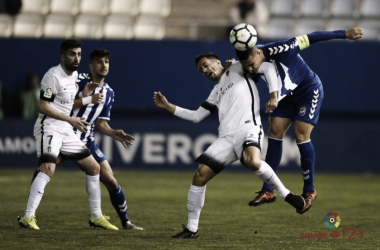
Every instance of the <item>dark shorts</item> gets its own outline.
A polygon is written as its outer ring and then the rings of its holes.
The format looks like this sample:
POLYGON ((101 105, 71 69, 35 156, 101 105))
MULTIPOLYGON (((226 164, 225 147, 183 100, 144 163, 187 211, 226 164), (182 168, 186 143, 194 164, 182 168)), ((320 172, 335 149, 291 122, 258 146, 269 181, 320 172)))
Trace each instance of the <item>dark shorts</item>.
POLYGON ((292 120, 296 120, 304 122, 310 124, 317 124, 322 103, 324 97, 324 93, 322 84, 318 76, 315 73, 315 76, 310 83, 302 83, 303 86, 298 86, 293 92, 289 94, 278 103, 278 107, 272 112, 270 113, 270 117, 277 117, 288 118, 292 120))

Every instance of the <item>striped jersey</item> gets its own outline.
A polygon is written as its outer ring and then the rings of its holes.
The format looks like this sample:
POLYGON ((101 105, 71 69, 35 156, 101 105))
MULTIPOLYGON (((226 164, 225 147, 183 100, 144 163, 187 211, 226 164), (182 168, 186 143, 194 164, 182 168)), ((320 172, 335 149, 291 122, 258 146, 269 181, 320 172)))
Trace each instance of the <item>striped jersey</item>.
MULTIPOLYGON (((101 104, 95 104, 91 103, 87 105, 83 106, 72 111, 71 116, 74 117, 83 117, 89 124, 87 127, 87 132, 81 132, 74 127, 74 131, 76 134, 85 144, 94 140, 94 131, 97 118, 108 120, 110 120, 110 113, 114 100, 114 92, 109 86, 105 81, 101 88, 97 87, 92 94, 103 93, 104 95, 101 104)), ((92 82, 91 75, 88 73, 81 73, 78 77, 77 81, 79 88, 78 94, 83 91, 84 88, 87 83, 92 82)))
POLYGON ((218 84, 215 85, 208 98, 201 106, 206 109, 212 111, 218 108, 218 113, 220 125, 219 126, 219 136, 222 137, 242 130, 249 129, 253 126, 261 126, 260 111, 260 101, 257 88, 253 80, 244 72, 243 68, 239 62, 234 62, 223 74, 218 84))
MULTIPOLYGON (((74 100, 78 90, 78 85, 76 84, 76 80, 78 76, 78 72, 74 71, 71 76, 67 75, 60 64, 59 65, 51 68, 46 72, 41 82, 41 86, 40 99, 44 100, 49 102, 51 107, 60 113, 66 115, 70 115, 73 106, 74 100)), ((52 126, 70 128, 72 127, 68 122, 49 117, 45 115, 40 113, 36 123, 43 123, 47 126, 52 126)))

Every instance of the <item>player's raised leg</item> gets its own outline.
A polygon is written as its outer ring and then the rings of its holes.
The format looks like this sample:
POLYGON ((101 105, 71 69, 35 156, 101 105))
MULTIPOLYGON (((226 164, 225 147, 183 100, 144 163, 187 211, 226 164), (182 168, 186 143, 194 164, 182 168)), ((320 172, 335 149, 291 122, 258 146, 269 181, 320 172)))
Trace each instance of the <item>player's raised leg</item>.
POLYGON ((187 226, 183 225, 183 231, 173 236, 172 238, 183 238, 181 239, 190 238, 199 238, 199 231, 198 229, 200 214, 204 204, 205 200, 206 185, 208 181, 212 179, 216 174, 211 168, 204 164, 200 164, 193 177, 193 181, 188 194, 187 208, 188 210, 188 222, 187 226))
MULTIPOLYGON (((270 126, 268 136, 268 144, 266 156, 265 161, 273 170, 276 173, 282 158, 283 140, 286 132, 291 124, 292 120, 287 118, 275 117, 270 117, 270 126)), ((273 190, 272 186, 264 182, 261 190, 255 193, 259 194, 248 204, 255 207, 267 203, 271 203, 276 200, 276 196, 273 190)))
POLYGON ((100 173, 100 169, 99 165, 95 160, 92 155, 91 155, 83 159, 75 161, 78 166, 86 173, 85 180, 86 192, 87 190, 91 213, 91 217, 89 222, 90 226, 99 227, 107 229, 118 230, 118 228, 113 225, 108 221, 106 217, 103 216, 101 209, 101 196, 99 180, 100 173))
POLYGON ((112 168, 107 160, 105 160, 100 163, 100 180, 106 187, 109 193, 110 198, 111 202, 115 209, 121 221, 123 229, 142 230, 144 229, 135 225, 129 220, 127 212, 127 202, 123 191, 121 187, 118 183, 113 174, 112 168))
POLYGON ((298 210, 303 209, 305 204, 304 198, 291 192, 283 185, 281 181, 273 170, 266 162, 261 160, 261 152, 259 148, 255 146, 245 143, 244 146, 243 157, 244 163, 248 168, 252 169, 259 178, 277 190, 282 198, 291 205, 298 210))

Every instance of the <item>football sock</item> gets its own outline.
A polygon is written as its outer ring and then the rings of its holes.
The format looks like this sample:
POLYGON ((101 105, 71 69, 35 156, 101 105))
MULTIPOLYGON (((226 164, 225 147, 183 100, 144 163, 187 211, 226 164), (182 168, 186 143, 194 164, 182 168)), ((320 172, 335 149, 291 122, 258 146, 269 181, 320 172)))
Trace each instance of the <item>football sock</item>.
POLYGON ((35 215, 35 212, 39 205, 41 200, 44 193, 44 189, 47 184, 50 180, 50 177, 43 173, 39 172, 33 180, 32 183, 28 200, 27 207, 25 211, 24 217, 27 218, 31 216, 35 215))
MULTIPOLYGON (((268 146, 265 161, 274 171, 276 174, 282 157, 283 141, 282 139, 277 139, 268 137, 268 146)), ((264 182, 263 187, 261 188, 273 191, 273 187, 272 187, 268 184, 264 182)))
POLYGON ((98 219, 102 217, 103 215, 101 211, 101 195, 99 181, 99 175, 91 176, 86 174, 85 178, 85 182, 86 190, 88 195, 89 203, 91 211, 91 215, 94 219, 98 219))
POLYGON ((301 157, 301 166, 303 174, 304 182, 303 192, 310 192, 314 191, 314 175, 315 157, 315 153, 313 145, 311 141, 310 140, 305 142, 299 143, 297 143, 301 157))
POLYGON ((268 184, 279 192, 280 196, 284 199, 290 192, 289 190, 285 188, 281 181, 273 170, 265 161, 261 161, 261 166, 259 170, 255 171, 254 171, 257 176, 266 183, 268 184))
POLYGON ((128 218, 127 211, 127 204, 123 191, 119 185, 117 190, 113 191, 109 191, 109 194, 111 202, 115 209, 118 215, 122 222, 125 222, 129 220, 128 218))
POLYGON ((188 221, 187 228, 192 232, 196 232, 198 229, 199 220, 202 207, 203 207, 205 199, 205 196, 206 186, 197 186, 191 185, 188 195, 187 207, 188 211, 188 221))
POLYGON ((40 170, 39 166, 35 171, 32 178, 31 183, 32 184, 34 180, 37 176, 40 171, 40 170))

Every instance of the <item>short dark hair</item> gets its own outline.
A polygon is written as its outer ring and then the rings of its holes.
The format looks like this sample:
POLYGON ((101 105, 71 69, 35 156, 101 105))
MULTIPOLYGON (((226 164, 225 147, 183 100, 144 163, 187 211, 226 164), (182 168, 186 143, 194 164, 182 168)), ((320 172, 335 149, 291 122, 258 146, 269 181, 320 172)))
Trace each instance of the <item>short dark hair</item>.
POLYGON ((197 65, 199 61, 203 58, 212 58, 216 59, 220 61, 219 57, 215 54, 211 52, 206 52, 208 53, 204 53, 199 55, 195 57, 195 65, 197 65))
POLYGON ((96 59, 99 58, 106 57, 110 58, 111 55, 109 51, 104 49, 97 49, 93 50, 90 54, 90 62, 92 62, 96 59))
POLYGON ((72 38, 68 39, 67 39, 62 42, 60 48, 60 54, 65 54, 69 49, 76 48, 81 48, 82 44, 82 41, 78 39, 72 38))
POLYGON ((250 48, 252 49, 244 50, 246 51, 235 50, 236 55, 239 61, 244 61, 248 59, 251 54, 253 54, 253 52, 254 48, 250 48))

